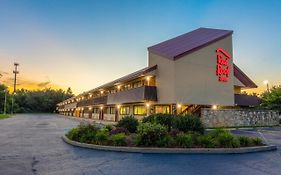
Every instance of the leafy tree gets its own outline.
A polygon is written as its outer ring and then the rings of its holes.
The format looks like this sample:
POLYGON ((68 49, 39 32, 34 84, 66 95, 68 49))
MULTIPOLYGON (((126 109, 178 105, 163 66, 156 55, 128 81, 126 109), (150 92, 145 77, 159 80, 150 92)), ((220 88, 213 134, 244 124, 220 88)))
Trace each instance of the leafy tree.
POLYGON ((266 109, 277 110, 281 113, 281 85, 277 86, 275 86, 270 89, 270 91, 265 91, 262 95, 261 93, 262 104, 261 102, 261 107, 266 109))

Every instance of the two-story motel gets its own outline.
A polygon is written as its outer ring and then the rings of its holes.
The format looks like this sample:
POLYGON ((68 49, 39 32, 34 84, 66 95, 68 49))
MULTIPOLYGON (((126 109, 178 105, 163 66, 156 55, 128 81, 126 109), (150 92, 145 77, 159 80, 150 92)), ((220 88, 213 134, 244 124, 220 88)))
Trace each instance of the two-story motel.
POLYGON ((251 88, 257 88, 256 84, 240 69, 233 62, 233 58, 232 37, 233 31, 207 28, 200 28, 193 31, 155 45, 148 48, 148 66, 142 69, 123 77, 66 100, 58 104, 57 108, 59 113, 65 115, 88 118, 99 120, 117 121, 125 115, 133 115, 139 119, 150 114, 159 113, 177 113, 198 112, 203 107, 231 107, 236 106, 241 107, 258 105, 258 98, 241 94, 241 90, 251 88))

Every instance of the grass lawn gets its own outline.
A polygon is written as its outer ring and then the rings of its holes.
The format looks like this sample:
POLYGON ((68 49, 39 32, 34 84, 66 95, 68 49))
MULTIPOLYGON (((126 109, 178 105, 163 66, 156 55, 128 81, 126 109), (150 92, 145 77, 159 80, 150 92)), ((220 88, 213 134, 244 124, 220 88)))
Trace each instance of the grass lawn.
POLYGON ((9 118, 11 116, 8 114, 0 114, 0 120, 3 119, 9 118))

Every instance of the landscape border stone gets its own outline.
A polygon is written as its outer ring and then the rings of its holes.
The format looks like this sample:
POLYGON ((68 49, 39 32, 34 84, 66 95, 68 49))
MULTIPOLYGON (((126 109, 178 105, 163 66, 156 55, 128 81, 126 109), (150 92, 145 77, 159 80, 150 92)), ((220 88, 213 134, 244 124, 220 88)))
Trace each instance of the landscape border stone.
POLYGON ((145 147, 131 147, 109 146, 90 144, 77 142, 69 139, 64 135, 63 134, 62 139, 63 141, 71 145, 84 148, 107 151, 123 152, 134 153, 148 153, 169 154, 238 154, 249 153, 260 152, 277 150, 277 146, 272 145, 268 145, 251 147, 229 148, 167 148, 145 147))

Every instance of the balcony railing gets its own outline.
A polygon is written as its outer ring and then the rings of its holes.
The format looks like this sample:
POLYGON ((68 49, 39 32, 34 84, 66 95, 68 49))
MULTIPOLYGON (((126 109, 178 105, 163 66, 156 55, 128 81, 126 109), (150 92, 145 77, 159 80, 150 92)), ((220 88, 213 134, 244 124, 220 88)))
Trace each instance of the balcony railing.
POLYGON ((83 100, 77 103, 77 107, 89 106, 103 104, 107 104, 107 98, 109 97, 105 96, 100 96, 102 97, 98 97, 91 99, 83 100))
POLYGON ((143 86, 137 88, 131 89, 124 91, 119 92, 112 94, 108 94, 107 103, 108 104, 113 104, 132 103, 136 102, 153 101, 157 101, 157 90, 155 86, 143 86))

